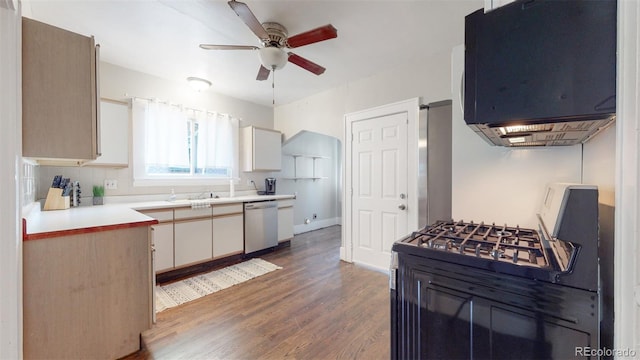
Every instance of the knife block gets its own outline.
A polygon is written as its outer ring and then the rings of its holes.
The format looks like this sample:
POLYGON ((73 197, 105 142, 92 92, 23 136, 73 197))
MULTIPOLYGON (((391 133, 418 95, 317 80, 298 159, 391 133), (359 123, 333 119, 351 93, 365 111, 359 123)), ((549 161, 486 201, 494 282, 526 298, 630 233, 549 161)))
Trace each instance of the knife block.
POLYGON ((62 196, 63 189, 59 188, 50 188, 47 195, 44 206, 43 210, 50 210, 69 209, 70 205, 70 196, 62 196))

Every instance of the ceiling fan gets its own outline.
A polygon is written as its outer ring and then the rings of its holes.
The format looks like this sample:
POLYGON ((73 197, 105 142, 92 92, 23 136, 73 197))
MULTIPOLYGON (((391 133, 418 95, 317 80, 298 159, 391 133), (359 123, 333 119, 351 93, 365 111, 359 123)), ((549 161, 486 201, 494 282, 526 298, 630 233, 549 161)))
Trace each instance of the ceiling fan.
POLYGON ((200 48, 207 50, 258 50, 260 55, 262 65, 260 66, 256 80, 266 80, 269 76, 270 72, 280 69, 286 65, 287 61, 297 65, 317 75, 324 73, 325 68, 292 52, 287 52, 284 48, 295 48, 337 37, 337 30, 330 24, 289 37, 287 30, 283 25, 275 22, 266 22, 261 24, 246 4, 242 2, 232 0, 227 3, 261 41, 263 47, 240 45, 223 45, 201 44, 200 48))

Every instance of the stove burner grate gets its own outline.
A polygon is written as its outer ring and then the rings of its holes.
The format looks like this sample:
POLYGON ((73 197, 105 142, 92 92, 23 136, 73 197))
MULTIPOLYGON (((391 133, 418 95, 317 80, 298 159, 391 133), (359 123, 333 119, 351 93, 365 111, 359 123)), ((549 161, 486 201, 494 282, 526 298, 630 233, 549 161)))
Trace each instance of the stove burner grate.
POLYGON ((501 226, 481 223, 477 224, 473 222, 466 223, 462 221, 454 222, 439 222, 414 233, 403 241, 422 247, 497 261, 505 261, 521 265, 544 268, 550 265, 538 234, 535 230, 517 227, 501 226))

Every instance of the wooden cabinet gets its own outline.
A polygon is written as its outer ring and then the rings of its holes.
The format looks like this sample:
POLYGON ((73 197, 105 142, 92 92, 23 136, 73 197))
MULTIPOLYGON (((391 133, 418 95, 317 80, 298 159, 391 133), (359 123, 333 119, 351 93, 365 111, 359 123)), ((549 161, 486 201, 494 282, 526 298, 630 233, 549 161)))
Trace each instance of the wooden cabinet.
POLYGON ((212 240, 213 248, 213 258, 219 258, 231 255, 240 254, 244 252, 244 241, 243 204, 233 204, 229 205, 213 206, 213 236, 212 240))
POLYGON ((278 240, 279 242, 288 240, 292 239, 294 235, 293 214, 293 210, 294 200, 293 199, 289 200, 278 200, 278 240))
POLYGON ((249 126, 240 129, 242 155, 243 165, 242 169, 246 172, 257 171, 277 171, 281 170, 281 134, 279 131, 249 126))
POLYGON ((99 120, 97 64, 97 49, 93 38, 74 33, 23 17, 22 36, 22 91, 23 157, 56 161, 65 160, 73 164, 80 164, 87 160, 95 160, 99 153, 98 136, 99 120))
POLYGON ((129 107, 128 103, 113 100, 103 99, 100 102, 100 126, 99 130, 101 154, 97 159, 86 164, 88 166, 127 167, 129 162, 129 136, 130 122, 129 107))
POLYGON ((140 333, 151 327, 152 285, 149 226, 140 226, 35 240, 28 240, 23 243, 23 320, 24 358, 58 359, 117 359, 136 351, 140 348, 140 333))

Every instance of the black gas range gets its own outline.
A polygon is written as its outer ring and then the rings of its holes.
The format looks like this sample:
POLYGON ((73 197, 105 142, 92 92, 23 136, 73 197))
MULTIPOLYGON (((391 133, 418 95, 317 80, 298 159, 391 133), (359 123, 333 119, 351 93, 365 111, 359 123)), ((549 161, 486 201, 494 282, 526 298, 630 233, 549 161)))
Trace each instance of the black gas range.
POLYGON ((390 277, 391 299, 391 353, 393 359, 551 359, 578 358, 589 349, 598 349, 600 345, 600 304, 598 250, 598 193, 595 187, 582 185, 554 184, 548 188, 538 218, 539 228, 535 230, 514 226, 458 221, 440 221, 399 240, 394 244, 390 277))

